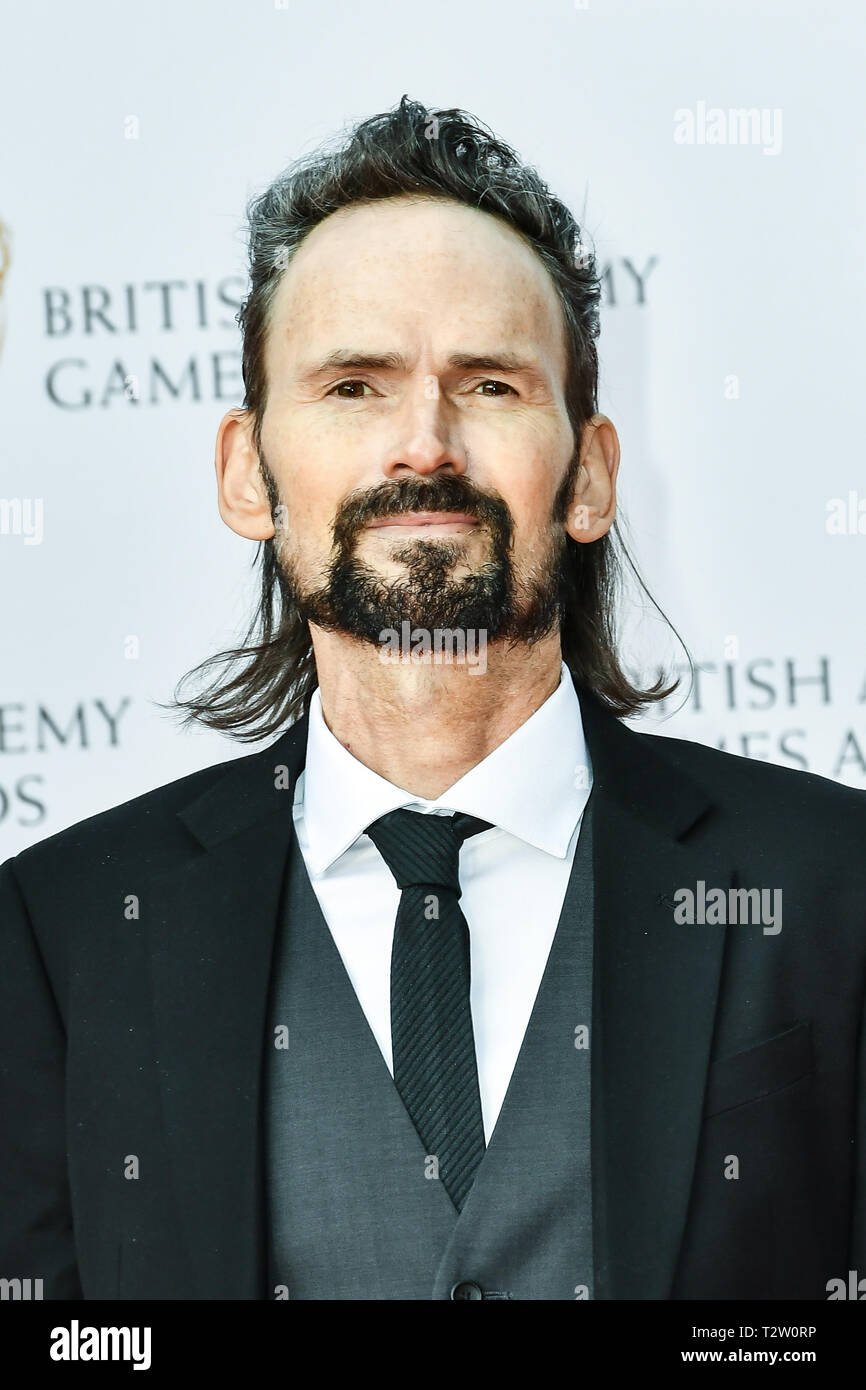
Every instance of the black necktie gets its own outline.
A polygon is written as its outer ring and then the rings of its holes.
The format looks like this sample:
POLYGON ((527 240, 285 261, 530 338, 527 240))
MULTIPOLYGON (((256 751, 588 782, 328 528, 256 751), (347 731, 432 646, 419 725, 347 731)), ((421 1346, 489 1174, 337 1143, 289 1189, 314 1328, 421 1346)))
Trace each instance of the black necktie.
POLYGON ((470 1003, 470 947, 468 926, 459 905, 459 850, 464 839, 491 827, 490 823, 461 813, 449 817, 398 809, 379 818, 366 829, 401 889, 391 957, 391 1033, 395 1084, 428 1155, 437 1158, 439 1177, 459 1212, 462 1208, 485 1150, 485 1144, 470 1003))

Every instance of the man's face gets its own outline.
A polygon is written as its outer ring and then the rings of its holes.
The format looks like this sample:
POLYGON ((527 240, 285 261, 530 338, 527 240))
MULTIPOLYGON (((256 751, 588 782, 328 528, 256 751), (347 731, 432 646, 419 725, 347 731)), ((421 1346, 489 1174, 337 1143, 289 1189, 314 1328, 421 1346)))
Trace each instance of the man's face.
POLYGON ((509 226, 482 212, 449 201, 400 198, 345 209, 313 229, 289 265, 277 290, 265 354, 269 393, 263 424, 261 457, 276 483, 282 510, 276 538, 280 562, 304 618, 376 642, 382 630, 408 619, 413 626, 486 628, 489 637, 527 638, 548 631, 555 622, 559 570, 566 543, 558 506, 574 474, 574 440, 565 405, 566 346, 562 312, 550 278, 531 248, 509 226))

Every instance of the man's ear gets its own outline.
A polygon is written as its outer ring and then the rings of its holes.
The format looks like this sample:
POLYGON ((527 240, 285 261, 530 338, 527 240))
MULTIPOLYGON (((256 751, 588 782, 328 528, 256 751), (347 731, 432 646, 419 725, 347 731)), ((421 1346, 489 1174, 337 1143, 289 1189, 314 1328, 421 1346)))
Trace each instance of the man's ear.
POLYGON ((218 491, 218 508, 223 521, 239 535, 252 540, 267 540, 275 535, 270 502, 253 441, 253 412, 233 408, 223 417, 218 430, 215 451, 215 467, 218 491))
POLYGON ((606 534, 613 522, 616 514, 616 480, 620 456, 620 448, 617 433, 612 423, 606 416, 596 413, 584 424, 578 467, 565 521, 565 528, 570 538, 582 543, 594 541, 606 534))

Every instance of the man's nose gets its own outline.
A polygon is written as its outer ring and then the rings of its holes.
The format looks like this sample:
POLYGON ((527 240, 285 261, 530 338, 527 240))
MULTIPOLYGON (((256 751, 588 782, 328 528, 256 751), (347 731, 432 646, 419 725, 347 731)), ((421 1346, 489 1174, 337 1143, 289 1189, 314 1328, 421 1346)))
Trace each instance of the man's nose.
POLYGON ((411 472, 421 475, 431 474, 443 469, 462 474, 466 471, 466 457, 452 409, 440 389, 437 378, 428 376, 421 379, 408 395, 384 463, 386 476, 395 477, 411 472))

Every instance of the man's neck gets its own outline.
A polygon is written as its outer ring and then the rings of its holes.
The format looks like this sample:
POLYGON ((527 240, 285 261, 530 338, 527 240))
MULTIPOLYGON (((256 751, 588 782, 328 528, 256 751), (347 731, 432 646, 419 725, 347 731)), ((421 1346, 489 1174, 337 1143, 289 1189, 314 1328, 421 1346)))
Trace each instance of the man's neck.
POLYGON ((382 662, 379 647, 312 626, 312 635, 324 719, 331 732, 355 758, 389 781, 418 797, 434 800, 492 752, 541 707, 559 685, 562 659, 558 632, 531 645, 509 646, 492 641, 486 647, 486 670, 464 662, 382 662))

